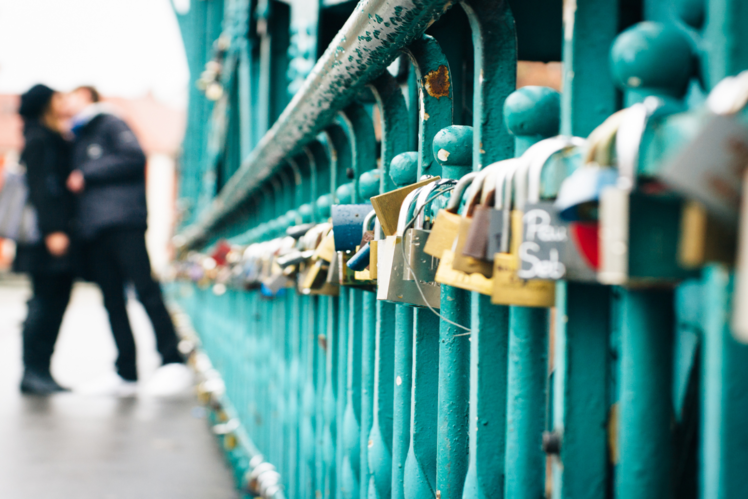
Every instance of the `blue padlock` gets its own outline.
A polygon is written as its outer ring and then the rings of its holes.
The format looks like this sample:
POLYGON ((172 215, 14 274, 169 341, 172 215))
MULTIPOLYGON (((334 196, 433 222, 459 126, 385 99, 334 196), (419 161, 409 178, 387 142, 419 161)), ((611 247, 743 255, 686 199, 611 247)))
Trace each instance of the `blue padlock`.
POLYGON ((339 204, 332 206, 332 220, 335 244, 335 251, 354 251, 361 243, 364 219, 373 209, 371 204, 339 204))
POLYGON ((348 268, 354 271, 359 272, 364 271, 369 264, 370 260, 370 246, 368 241, 358 252, 347 261, 348 268))

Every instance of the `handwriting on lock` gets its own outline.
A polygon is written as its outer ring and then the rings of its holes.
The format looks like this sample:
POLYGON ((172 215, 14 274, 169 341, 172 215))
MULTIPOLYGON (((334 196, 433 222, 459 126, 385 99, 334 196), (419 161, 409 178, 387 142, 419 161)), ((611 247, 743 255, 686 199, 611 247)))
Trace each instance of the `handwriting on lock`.
POLYGON ((524 237, 519 249, 520 268, 517 273, 518 277, 525 279, 560 279, 566 274, 566 267, 560 260, 560 249, 568 239, 568 229, 555 215, 549 203, 542 203, 527 210, 523 217, 524 237))

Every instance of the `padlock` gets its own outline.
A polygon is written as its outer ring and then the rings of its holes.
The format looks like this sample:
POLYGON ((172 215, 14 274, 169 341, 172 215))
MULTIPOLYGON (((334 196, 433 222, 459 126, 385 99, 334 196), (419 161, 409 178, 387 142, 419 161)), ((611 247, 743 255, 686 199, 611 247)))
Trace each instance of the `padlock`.
POLYGON ((731 265, 735 262, 737 242, 737 236, 733 227, 709 212, 703 204, 697 201, 685 201, 683 207, 678 248, 678 260, 683 267, 692 269, 701 267, 710 262, 719 262, 724 264, 731 265))
POLYGON ((368 256, 364 258, 362 264, 366 263, 362 269, 355 272, 355 278, 359 280, 369 281, 373 281, 377 279, 377 270, 378 244, 381 239, 381 228, 376 217, 376 212, 374 211, 369 213, 364 221, 363 229, 362 242, 368 252, 368 256), (369 232, 369 226, 374 221, 374 230, 369 232))
POLYGON ((440 180, 440 177, 428 177, 415 183, 371 198, 371 203, 374 209, 385 236, 391 236, 396 234, 400 209, 406 197, 413 191, 430 183, 440 180))
POLYGON ((304 267, 298 275, 298 292, 307 295, 321 295, 336 296, 340 293, 336 269, 331 263, 335 257, 333 237, 330 223, 323 223, 315 226, 306 233, 300 240, 300 246, 303 251, 312 251, 313 255, 311 259, 304 263, 304 267), (324 242, 326 247, 323 252, 318 251, 324 242))
POLYGON ((688 198, 699 202, 715 217, 733 231, 737 228, 743 187, 742 174, 748 161, 748 127, 745 122, 745 108, 748 101, 748 71, 744 71, 737 76, 725 78, 711 91, 707 100, 707 120, 698 133, 682 150, 656 172, 657 177, 672 189, 688 198))
POLYGON ((685 268, 698 268, 709 262, 718 262, 731 265, 736 261, 738 208, 743 186, 741 175, 745 168, 748 145, 748 129, 739 114, 745 108, 748 101, 748 70, 736 76, 726 78, 716 85, 707 99, 707 107, 711 115, 697 136, 677 155, 665 164, 657 173, 659 179, 688 198, 684 206, 679 247, 679 261, 685 268))
POLYGON ((331 224, 323 224, 329 226, 330 230, 326 233, 323 231, 324 236, 319 244, 316 248, 313 258, 314 260, 321 259, 327 262, 331 262, 335 251, 335 244, 334 233, 331 229, 331 224))
POLYGON ((597 282, 597 273, 599 269, 599 202, 601 193, 606 187, 615 185, 618 177, 617 170, 612 166, 615 162, 614 151, 615 138, 624 113, 619 111, 608 118, 592 132, 586 142, 586 150, 580 166, 561 183, 554 206, 555 210, 562 222, 568 225, 568 238, 565 244, 559 247, 561 261, 566 269, 564 279, 585 282, 597 282))
MULTIPOLYGON (((502 204, 506 208, 512 208, 511 214, 502 234, 504 238, 509 238, 508 253, 501 252, 494 255, 494 265, 491 283, 491 301, 495 304, 531 307, 553 307, 555 299, 555 283, 547 280, 527 280, 520 278, 517 274, 519 267, 519 248, 522 240, 523 218, 523 213, 517 206, 513 206, 513 188, 516 179, 522 172, 526 172, 534 155, 544 148, 542 146, 532 151, 532 147, 516 161, 510 163, 507 171, 502 180, 504 185, 497 185, 497 193, 501 188, 503 192, 502 204)), ((520 180, 518 188, 523 190, 523 184, 520 180)))
POLYGON ((407 256, 404 246, 404 235, 406 228, 409 224, 409 216, 412 211, 424 208, 428 195, 437 184, 411 191, 406 197, 401 205, 398 217, 398 224, 395 235, 388 236, 379 243, 377 299, 397 303, 405 303, 435 309, 440 308, 440 288, 437 283, 425 281, 416 275, 413 280, 404 280, 407 256), (417 197, 420 204, 413 205, 417 197), (425 197, 418 196, 423 190, 425 197))
POLYGON ((450 179, 445 179, 420 189, 416 202, 416 213, 413 228, 409 227, 410 222, 406 221, 404 232, 405 268, 403 280, 412 281, 417 279, 422 283, 434 283, 435 276, 439 261, 438 259, 424 252, 424 248, 430 235, 431 221, 427 215, 427 209, 431 202, 447 190, 455 185, 457 181, 450 179))
POLYGON ((616 148, 619 176, 616 185, 602 189, 600 200, 600 268, 598 279, 601 283, 621 285, 627 284, 672 283, 690 277, 693 273, 679 264, 678 259, 679 232, 683 205, 682 199, 666 191, 657 182, 641 183, 637 178, 639 167, 639 150, 643 134, 651 117, 663 104, 660 99, 649 97, 643 102, 627 108, 616 135, 616 148))
MULTIPOLYGON (((496 167, 492 165, 481 170, 471 184, 467 202, 464 214, 460 219, 456 237, 452 247, 453 257, 452 266, 454 270, 458 270, 467 274, 479 273, 483 275, 487 278, 491 277, 493 270, 491 263, 487 261, 463 254, 473 222, 473 215, 475 208, 480 200, 483 189, 484 183, 491 173, 495 171, 496 167)), ((489 222, 488 218, 486 217, 481 219, 481 221, 489 222)), ((484 229, 488 231, 488 224, 485 224, 484 229)))
POLYGON ((461 217, 457 214, 464 191, 478 175, 477 171, 467 174, 460 178, 452 191, 447 207, 439 211, 434 222, 424 250, 429 255, 441 259, 443 251, 452 249, 454 241, 456 238, 461 217))
MULTIPOLYGON (((523 213, 523 230, 518 252, 520 264, 517 274, 521 279, 544 279, 557 280, 567 277, 566 266, 563 261, 567 249, 572 245, 569 226, 560 217, 552 200, 541 200, 541 180, 547 176, 548 182, 561 177, 545 169, 550 159, 558 154, 576 151, 585 144, 584 138, 559 136, 540 141, 527 151, 530 155, 530 160, 525 164, 525 168, 517 173, 517 187, 516 200, 517 210, 523 213)), ((549 191, 557 190, 548 186, 549 191)))
MULTIPOLYGON (((453 264, 455 256, 456 240, 453 245, 441 252, 442 257, 440 260, 435 279, 438 282, 467 290, 489 295, 492 291, 492 279, 479 272, 468 273, 454 269, 453 264)), ((455 213, 461 201, 461 194, 466 186, 478 178, 478 174, 474 173, 461 177, 446 209, 449 214, 449 218, 441 218, 450 222, 454 221, 451 215, 461 218, 455 213), (460 184, 467 176, 464 187, 460 188, 460 184)), ((471 189, 467 207, 476 199, 473 194, 480 195, 471 189)), ((495 163, 486 168, 503 168, 502 163, 509 163, 511 161, 495 163)), ((454 240, 456 238, 459 221, 454 227, 455 235, 454 240)), ((439 223, 440 219, 438 215, 436 223, 439 223)), ((484 179, 486 172, 481 172, 484 179)), ((446 212, 442 209, 440 215, 446 212)), ((437 229, 433 228, 432 234, 437 229)))
POLYGON ((366 216, 373 210, 371 204, 343 204, 343 205, 332 205, 332 218, 333 230, 335 234, 335 251, 354 251, 360 243, 361 239, 362 230, 366 216))
POLYGON ((496 167, 496 163, 486 167, 487 175, 484 182, 480 197, 480 202, 475 208, 473 214, 473 220, 467 235, 465 243, 462 249, 462 253, 464 256, 482 260, 489 262, 493 261, 493 253, 488 253, 488 245, 491 229, 491 219, 500 213, 494 213, 496 197, 496 181, 498 176, 503 174, 504 169, 496 167))

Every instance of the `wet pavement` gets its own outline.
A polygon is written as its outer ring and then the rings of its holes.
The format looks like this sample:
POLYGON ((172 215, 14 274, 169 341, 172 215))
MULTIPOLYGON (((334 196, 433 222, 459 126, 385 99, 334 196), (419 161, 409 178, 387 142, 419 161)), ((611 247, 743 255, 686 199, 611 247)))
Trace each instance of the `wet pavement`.
MULTIPOLYGON (((0 280, 0 499, 237 499, 232 476, 207 426, 202 409, 197 406, 192 395, 170 400, 89 397, 72 393, 45 398, 21 396, 18 387, 22 369, 20 359, 20 331, 29 290, 25 282, 0 280)), ((52 366, 53 375, 62 385, 75 387, 111 371, 116 352, 98 290, 91 285, 77 285, 63 324, 52 366)), ((145 380, 159 364, 150 324, 141 306, 131 299, 129 309, 138 348, 140 377, 145 380)))

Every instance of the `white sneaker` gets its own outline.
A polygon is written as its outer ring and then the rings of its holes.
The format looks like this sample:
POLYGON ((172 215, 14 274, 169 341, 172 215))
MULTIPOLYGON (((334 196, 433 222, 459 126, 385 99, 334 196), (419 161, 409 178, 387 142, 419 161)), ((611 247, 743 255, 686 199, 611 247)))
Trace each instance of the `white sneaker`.
POLYGON ((191 371, 185 364, 179 363, 171 363, 158 368, 153 375, 145 384, 141 390, 144 395, 156 397, 166 397, 188 394, 193 385, 193 376, 191 371))
POLYGON ((129 381, 124 379, 114 372, 111 372, 94 381, 85 384, 79 387, 75 388, 74 392, 91 396, 113 396, 123 398, 136 396, 138 387, 138 383, 134 381, 129 381))

